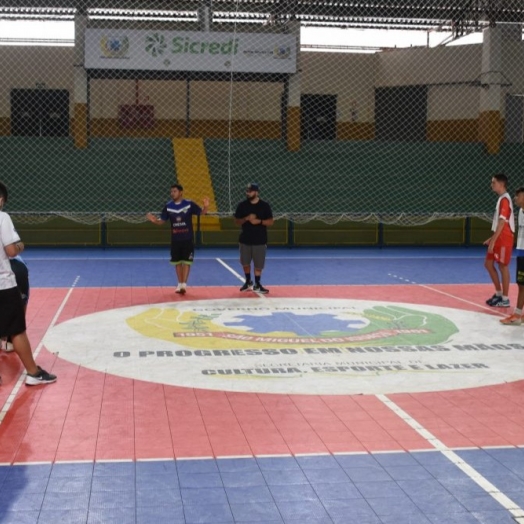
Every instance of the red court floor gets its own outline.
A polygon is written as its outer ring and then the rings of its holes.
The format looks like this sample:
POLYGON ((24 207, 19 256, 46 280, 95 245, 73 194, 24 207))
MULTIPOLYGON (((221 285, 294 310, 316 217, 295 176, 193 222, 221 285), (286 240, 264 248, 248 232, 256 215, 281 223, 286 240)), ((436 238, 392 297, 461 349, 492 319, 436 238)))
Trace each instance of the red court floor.
MULTIPOLYGON (((1 353, 0 366, 3 382, 0 388, 0 404, 3 408, 0 429, 0 462, 3 466, 41 464, 158 461, 162 460, 322 456, 353 454, 415 453, 426 450, 441 452, 498 448, 524 449, 524 380, 486 379, 492 383, 474 387, 371 394, 324 394, 313 389, 306 393, 247 392, 172 385, 149 380, 138 371, 134 379, 66 360, 42 343, 45 333, 66 322, 84 316, 133 306, 197 304, 219 299, 234 301, 257 298, 262 305, 281 299, 307 299, 313 304, 320 300, 374 301, 379 305, 398 303, 423 306, 429 305, 479 314, 488 332, 505 313, 484 306, 478 296, 489 295, 491 287, 485 284, 355 285, 272 286, 268 297, 240 296, 237 287, 192 287, 186 296, 175 295, 172 287, 103 287, 33 288, 28 313, 28 330, 39 364, 60 377, 54 385, 31 388, 21 385, 22 368, 15 354, 1 353)), ((456 517, 439 518, 438 508, 417 505, 417 511, 395 520, 380 510, 361 518, 359 522, 449 522, 501 522, 507 517, 521 519, 522 502, 511 510, 506 503, 481 515, 465 504, 463 512, 457 510, 456 517)), ((279 515, 239 518, 239 510, 229 501, 230 516, 192 516, 182 494, 183 522, 358 522, 322 506, 326 514, 307 513, 287 514, 274 498, 279 515)), ((477 344, 481 342, 506 345, 524 342, 524 327, 511 327, 508 341, 477 339, 472 325, 471 339, 477 344)), ((524 351, 512 351, 514 373, 524 370, 524 351)), ((113 353, 115 344, 110 333, 105 340, 96 342, 113 353)), ((131 521, 154 522, 153 517, 141 518, 136 505, 131 521)), ((95 522, 88 506, 77 521, 95 522)), ((482 363, 488 351, 478 349, 472 361, 482 363)), ((30 516, 43 523, 45 511, 41 508, 30 516)), ((5 514, 6 523, 20 514, 16 508, 5 514)), ((100 522, 114 522, 114 513, 102 514, 100 522)), ((373 508, 373 497, 361 491, 363 499, 373 508)), ((91 332, 76 334, 89 340, 91 332)), ((449 362, 445 353, 441 362, 449 362)))

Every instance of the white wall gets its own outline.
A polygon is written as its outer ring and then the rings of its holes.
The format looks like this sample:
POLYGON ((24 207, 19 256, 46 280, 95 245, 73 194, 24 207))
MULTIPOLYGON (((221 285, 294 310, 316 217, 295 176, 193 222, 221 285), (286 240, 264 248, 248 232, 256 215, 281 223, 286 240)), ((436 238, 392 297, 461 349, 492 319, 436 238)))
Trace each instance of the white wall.
MULTIPOLYGON (((480 88, 468 86, 466 82, 478 81, 480 77, 482 46, 477 45, 432 48, 409 48, 369 54, 303 52, 300 57, 301 93, 337 95, 338 121, 345 122, 355 119, 355 108, 360 122, 372 122, 374 118, 374 87, 409 85, 430 85, 428 103, 428 118, 432 120, 473 119, 478 117, 480 88)), ((73 108, 73 47, 60 47, 0 46, 0 117, 10 117, 10 89, 15 88, 35 88, 37 83, 44 83, 48 89, 69 89, 73 108)), ((283 86, 278 83, 234 83, 231 102, 231 84, 227 82, 191 82, 191 117, 197 119, 227 119, 231 113, 236 120, 280 120, 280 102, 283 86)), ((154 105, 157 119, 184 119, 186 114, 186 86, 184 81, 140 81, 140 102, 154 105)), ((135 103, 135 82, 131 80, 93 80, 91 87, 91 116, 95 118, 117 118, 118 105, 135 103)), ((513 93, 524 93, 524 45, 517 41, 506 41, 502 72, 511 85, 505 89, 513 93)))
POLYGON ((372 122, 374 118, 374 86, 376 82, 376 73, 377 55, 373 54, 330 53, 310 52, 303 52, 301 56, 301 88, 303 94, 326 94, 337 95, 337 121, 346 122, 353 120, 352 111, 356 105, 358 113, 358 122, 372 122))
POLYGON ((69 89, 71 100, 73 91, 73 47, 41 47, 19 46, 0 46, 0 117, 10 117, 10 91, 14 88, 36 88, 36 83, 45 83, 46 87, 52 89, 69 89))

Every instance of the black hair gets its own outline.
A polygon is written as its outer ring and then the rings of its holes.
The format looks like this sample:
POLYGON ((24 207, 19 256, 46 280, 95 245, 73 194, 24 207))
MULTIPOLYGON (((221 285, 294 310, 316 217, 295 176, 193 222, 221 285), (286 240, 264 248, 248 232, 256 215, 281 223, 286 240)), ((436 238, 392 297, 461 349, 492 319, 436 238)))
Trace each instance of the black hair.
POLYGON ((524 192, 524 186, 522 186, 518 187, 515 191, 515 195, 517 195, 524 192))
POLYGON ((183 191, 183 186, 179 184, 173 184, 172 186, 171 184, 171 189, 174 188, 178 189, 179 191, 183 191))
POLYGON ((1 181, 0 184, 0 198, 4 197, 4 203, 7 203, 8 198, 8 194, 7 187, 1 181))
POLYGON ((508 183, 508 178, 505 174, 501 173, 497 174, 496 174, 492 177, 498 181, 503 183, 506 188, 508 183))

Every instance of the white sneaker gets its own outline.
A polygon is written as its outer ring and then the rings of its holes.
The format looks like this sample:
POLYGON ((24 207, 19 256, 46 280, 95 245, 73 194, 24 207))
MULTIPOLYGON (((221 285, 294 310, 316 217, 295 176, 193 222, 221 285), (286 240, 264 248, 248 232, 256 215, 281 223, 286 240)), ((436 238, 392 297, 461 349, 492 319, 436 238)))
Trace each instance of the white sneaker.
POLYGON ((2 338, 1 340, 0 338, 0 349, 6 352, 12 352, 14 351, 14 347, 12 343, 11 342, 7 342, 7 339, 6 338, 2 338))
POLYGON ((47 384, 55 382, 58 378, 54 375, 49 373, 43 369, 38 365, 38 370, 36 374, 32 375, 28 373, 26 376, 25 384, 28 386, 33 386, 41 384, 47 384))
POLYGON ((186 292, 186 284, 184 283, 180 284, 179 283, 176 289, 175 292, 179 294, 185 294, 186 292))

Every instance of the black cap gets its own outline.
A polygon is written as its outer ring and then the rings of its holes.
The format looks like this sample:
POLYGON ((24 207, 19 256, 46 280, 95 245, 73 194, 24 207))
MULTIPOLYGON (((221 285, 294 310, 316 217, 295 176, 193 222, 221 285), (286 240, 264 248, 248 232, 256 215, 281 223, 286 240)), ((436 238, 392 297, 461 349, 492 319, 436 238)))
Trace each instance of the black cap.
POLYGON ((254 191, 258 192, 259 190, 259 185, 256 183, 249 183, 247 186, 247 190, 250 191, 254 191))

